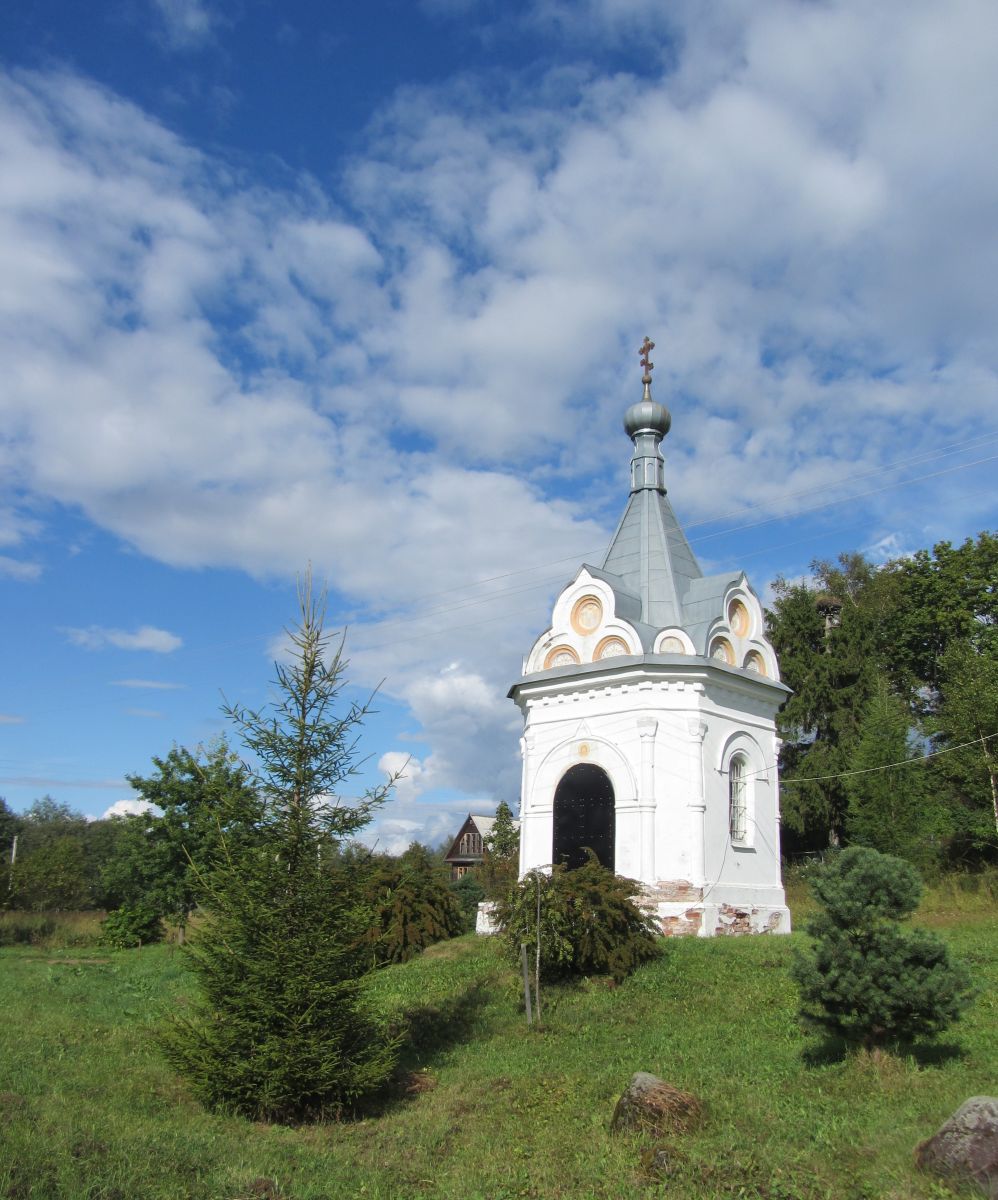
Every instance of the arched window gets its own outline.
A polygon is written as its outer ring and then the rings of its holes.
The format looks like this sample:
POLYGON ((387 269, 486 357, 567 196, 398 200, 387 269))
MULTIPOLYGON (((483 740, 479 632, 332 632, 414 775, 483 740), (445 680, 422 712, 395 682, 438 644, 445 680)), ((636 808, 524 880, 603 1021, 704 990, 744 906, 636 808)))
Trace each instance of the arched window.
POLYGON ((746 758, 740 754, 736 754, 729 760, 728 775, 729 807, 729 822, 730 838, 733 843, 745 843, 747 836, 747 783, 746 758))

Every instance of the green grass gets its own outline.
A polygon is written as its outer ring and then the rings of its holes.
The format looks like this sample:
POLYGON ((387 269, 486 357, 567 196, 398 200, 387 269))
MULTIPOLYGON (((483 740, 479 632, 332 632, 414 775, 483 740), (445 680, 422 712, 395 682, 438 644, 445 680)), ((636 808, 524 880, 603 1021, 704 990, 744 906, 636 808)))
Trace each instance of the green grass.
POLYGON ((406 1200, 411 1197, 504 1200, 508 1198, 754 1197, 776 1200, 949 1197, 976 1193, 953 1191, 912 1169, 912 1149, 969 1095, 994 1091, 998 1065, 998 918, 993 907, 972 902, 962 914, 951 897, 930 898, 922 914, 972 967, 981 993, 971 1011, 940 1045, 911 1057, 822 1057, 796 1025, 794 992, 786 971, 795 937, 672 941, 661 957, 617 988, 600 979, 544 993, 544 1032, 526 1030, 516 976, 501 962, 496 944, 468 937, 435 947, 414 962, 380 972, 370 987, 376 1008, 411 1032, 406 1059, 393 1092, 352 1121, 305 1128, 268 1127, 201 1110, 149 1045, 154 1024, 191 993, 180 952, 167 945, 125 952, 0 950, 0 1197, 82 1200, 236 1200, 242 1198, 406 1200), (700 1132, 672 1139, 674 1172, 665 1180, 651 1178, 643 1164, 654 1142, 607 1132, 615 1100, 635 1069, 651 1071, 703 1098, 709 1117, 700 1132))

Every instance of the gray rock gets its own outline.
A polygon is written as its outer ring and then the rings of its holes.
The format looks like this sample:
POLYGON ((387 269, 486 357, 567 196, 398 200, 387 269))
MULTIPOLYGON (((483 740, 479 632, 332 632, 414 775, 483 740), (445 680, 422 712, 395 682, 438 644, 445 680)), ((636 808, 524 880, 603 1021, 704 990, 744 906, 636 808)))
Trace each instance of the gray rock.
POLYGON ((638 1072, 633 1077, 617 1103, 610 1126, 611 1132, 633 1130, 661 1135, 676 1132, 685 1132, 701 1124, 704 1116, 704 1104, 694 1095, 676 1088, 650 1073, 638 1072))
POLYGON ((976 1096, 966 1101, 940 1128, 933 1137, 921 1143, 915 1150, 915 1160, 918 1167, 942 1176, 976 1183, 991 1200, 998 1200, 998 1097, 976 1096))

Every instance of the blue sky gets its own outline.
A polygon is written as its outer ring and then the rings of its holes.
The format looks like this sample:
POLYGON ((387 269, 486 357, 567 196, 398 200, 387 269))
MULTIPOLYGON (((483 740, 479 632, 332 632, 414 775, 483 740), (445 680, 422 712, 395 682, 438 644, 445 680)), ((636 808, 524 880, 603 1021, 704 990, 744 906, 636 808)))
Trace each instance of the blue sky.
POLYGON ((0 792, 17 809, 48 793, 96 817, 130 799, 125 774, 142 773, 175 742, 193 747, 223 732, 220 699, 265 704, 283 626, 294 614, 294 575, 308 563, 328 583, 330 624, 347 627, 353 696, 381 685, 358 788, 409 757, 408 774, 371 835, 394 850, 416 835, 436 842, 468 811, 518 797, 518 714, 505 695, 559 588, 583 560, 598 561, 625 501, 629 446, 619 420, 640 389, 637 348, 647 332, 656 342, 656 394, 674 413, 666 450, 669 493, 706 570, 744 566, 762 596, 776 575, 800 576, 812 558, 858 548, 880 558, 995 527, 998 453, 997 11, 990 2, 764 0, 758 3, 639 0, 404 0, 338 4, 139 0, 89 5, 9 0, 0 19, 0 598, 0 792))

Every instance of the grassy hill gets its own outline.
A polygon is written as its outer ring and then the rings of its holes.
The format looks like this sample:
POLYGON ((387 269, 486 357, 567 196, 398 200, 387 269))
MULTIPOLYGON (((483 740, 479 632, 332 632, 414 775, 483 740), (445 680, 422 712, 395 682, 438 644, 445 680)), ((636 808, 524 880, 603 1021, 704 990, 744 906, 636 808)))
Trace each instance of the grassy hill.
POLYGON ((516 1197, 755 1197, 777 1200, 945 1197, 963 1195, 913 1171, 911 1149, 969 1095, 995 1091, 998 1074, 998 919, 993 902, 954 893, 932 901, 920 919, 940 930, 973 971, 980 994, 969 1014, 941 1044, 908 1057, 836 1057, 799 1032, 787 969, 794 937, 669 942, 662 957, 617 988, 601 979, 545 993, 543 1032, 526 1029, 516 976, 504 966, 493 943, 468 937, 440 945, 410 964, 382 971, 372 982, 373 999, 388 1019, 408 1025, 412 1041, 396 1088, 357 1119, 319 1127, 267 1127, 201 1111, 151 1048, 149 1033, 170 1006, 184 1003, 190 986, 180 954, 170 945, 114 954, 90 950, 0 950, 0 1197, 75 1200, 234 1200, 242 1198, 406 1200, 411 1197, 499 1200, 516 1197), (700 1132, 670 1139, 670 1169, 665 1179, 650 1172, 652 1141, 607 1133, 614 1103, 634 1070, 649 1070, 703 1098, 710 1115, 700 1132))

